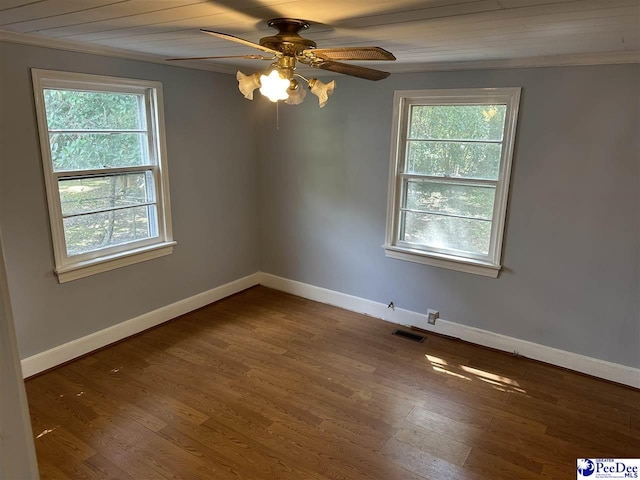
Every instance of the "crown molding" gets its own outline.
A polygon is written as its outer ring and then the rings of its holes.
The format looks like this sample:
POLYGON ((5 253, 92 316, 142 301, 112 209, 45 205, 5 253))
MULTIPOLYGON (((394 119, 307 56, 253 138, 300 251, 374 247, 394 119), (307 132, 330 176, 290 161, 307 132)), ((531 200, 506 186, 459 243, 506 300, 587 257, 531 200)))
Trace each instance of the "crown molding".
MULTIPOLYGON (((387 70, 393 73, 410 73, 443 71, 550 67, 625 64, 633 64, 640 63, 640 51, 626 51, 583 54, 575 54, 529 57, 510 59, 486 60, 476 60, 453 62, 443 62, 399 63, 388 66, 387 70)), ((201 61, 182 61, 178 63, 168 64, 163 56, 99 45, 72 41, 30 34, 26 34, 0 30, 0 41, 84 53, 141 61, 184 68, 196 69, 228 74, 236 74, 237 67, 217 64, 201 61)), ((338 76, 339 74, 323 70, 323 76, 338 76)), ((310 68, 301 68, 300 72, 309 72, 310 68)))
POLYGON ((216 64, 199 61, 181 61, 180 64, 176 63, 167 63, 166 57, 158 55, 139 52, 94 44, 84 43, 30 34, 17 33, 4 30, 0 30, 0 42, 4 42, 35 46, 67 51, 113 57, 146 62, 160 64, 167 66, 196 69, 228 74, 236 74, 237 67, 216 64))
POLYGON ((496 69, 519 68, 533 68, 567 66, 608 65, 617 64, 633 64, 640 63, 640 51, 626 51, 624 52, 612 52, 581 54, 570 54, 507 59, 449 62, 430 62, 391 65, 386 69, 393 73, 408 73, 440 71, 496 69))

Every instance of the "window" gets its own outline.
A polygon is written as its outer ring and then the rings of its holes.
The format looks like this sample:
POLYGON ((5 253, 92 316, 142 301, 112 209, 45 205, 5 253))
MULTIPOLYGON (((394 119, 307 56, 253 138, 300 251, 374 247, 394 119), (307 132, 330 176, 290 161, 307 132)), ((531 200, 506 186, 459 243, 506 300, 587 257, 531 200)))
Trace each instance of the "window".
POLYGON ((501 267, 500 263, 511 163, 520 93, 520 88, 396 91, 394 99, 394 125, 385 250, 387 256, 496 278, 501 267))
POLYGON ((32 75, 57 275, 61 283, 171 253, 175 243, 172 239, 163 121, 162 86, 156 82, 32 69, 32 75))

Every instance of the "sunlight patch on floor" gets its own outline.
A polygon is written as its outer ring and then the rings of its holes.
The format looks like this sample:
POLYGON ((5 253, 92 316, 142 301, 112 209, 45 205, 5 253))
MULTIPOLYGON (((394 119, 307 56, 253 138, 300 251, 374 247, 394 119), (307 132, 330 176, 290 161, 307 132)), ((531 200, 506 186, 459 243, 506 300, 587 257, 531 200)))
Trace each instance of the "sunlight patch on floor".
POLYGON ((498 382, 516 386, 520 385, 514 380, 475 368, 462 365, 461 368, 465 371, 474 375, 498 382))
POLYGON ((433 364, 434 363, 441 365, 447 365, 447 362, 444 360, 438 357, 433 356, 428 354, 425 354, 426 358, 433 364))
POLYGON ((528 393, 520 385, 517 381, 507 377, 464 365, 452 365, 442 358, 426 354, 425 356, 431 364, 434 371, 469 381, 478 380, 488 385, 497 390, 505 392, 513 392, 523 394, 528 393))
POLYGON ((61 426, 57 426, 50 429, 46 429, 36 436, 36 439, 38 439, 54 431, 60 427, 61 426))
POLYGON ((443 373, 449 375, 466 380, 472 381, 471 380, 471 378, 444 368, 435 365, 432 367, 434 371, 441 373, 443 373))

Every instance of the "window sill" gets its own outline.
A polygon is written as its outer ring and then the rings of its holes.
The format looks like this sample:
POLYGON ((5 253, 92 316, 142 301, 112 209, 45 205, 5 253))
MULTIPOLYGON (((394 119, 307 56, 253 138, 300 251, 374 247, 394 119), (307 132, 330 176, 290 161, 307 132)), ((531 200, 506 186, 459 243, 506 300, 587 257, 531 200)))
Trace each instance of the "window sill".
POLYGON ((126 266, 171 254, 177 242, 170 241, 139 248, 132 250, 85 261, 59 268, 55 270, 59 283, 63 283, 126 266))
POLYGON ((501 266, 477 260, 457 257, 441 254, 430 253, 419 250, 410 249, 389 245, 384 245, 386 257, 409 261, 452 270, 479 275, 495 278, 498 276, 501 266))

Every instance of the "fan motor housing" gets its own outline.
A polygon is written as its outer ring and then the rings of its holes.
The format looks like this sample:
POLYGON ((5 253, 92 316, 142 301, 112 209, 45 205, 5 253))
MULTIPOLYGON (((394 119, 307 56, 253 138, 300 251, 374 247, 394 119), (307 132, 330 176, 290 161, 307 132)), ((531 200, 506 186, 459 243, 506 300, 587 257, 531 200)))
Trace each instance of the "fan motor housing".
POLYGON ((286 55, 296 55, 304 50, 317 47, 316 42, 301 36, 297 33, 301 30, 309 28, 310 24, 304 20, 285 18, 277 18, 268 21, 268 26, 278 30, 277 35, 265 37, 260 39, 260 45, 276 50, 280 51, 286 55))

